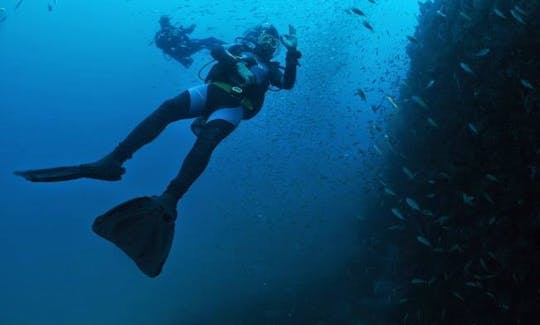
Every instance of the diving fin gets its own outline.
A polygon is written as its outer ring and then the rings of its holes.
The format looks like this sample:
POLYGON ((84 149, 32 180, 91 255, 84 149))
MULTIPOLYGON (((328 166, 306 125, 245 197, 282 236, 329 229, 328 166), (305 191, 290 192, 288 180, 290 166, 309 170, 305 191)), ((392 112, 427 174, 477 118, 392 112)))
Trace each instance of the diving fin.
POLYGON ((96 218, 92 228, 95 233, 116 245, 134 261, 141 271, 150 277, 155 277, 160 274, 170 251, 174 235, 174 229, 176 217, 176 206, 170 207, 159 197, 150 197, 146 196, 129 200, 115 207, 104 214, 96 218))
POLYGON ((55 182, 72 180, 82 178, 89 178, 110 181, 119 181, 126 170, 117 162, 107 157, 92 163, 70 166, 66 166, 50 168, 21 171, 15 171, 14 174, 22 177, 31 182, 55 182))

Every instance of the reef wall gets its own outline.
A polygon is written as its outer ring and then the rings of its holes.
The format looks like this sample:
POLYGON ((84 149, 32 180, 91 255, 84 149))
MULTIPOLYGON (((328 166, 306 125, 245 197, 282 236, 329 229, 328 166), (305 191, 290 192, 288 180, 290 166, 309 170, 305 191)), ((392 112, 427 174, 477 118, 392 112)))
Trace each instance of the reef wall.
POLYGON ((399 118, 390 122, 389 135, 393 140, 387 159, 388 165, 381 179, 381 195, 378 204, 389 217, 377 225, 379 243, 391 242, 398 250, 398 265, 393 275, 405 285, 394 286, 391 299, 396 304, 387 321, 391 323, 429 324, 531 324, 531 320, 540 318, 540 187, 538 171, 540 154, 540 1, 482 0, 440 0, 421 4, 419 24, 408 48, 411 64, 406 83, 402 86, 399 104, 399 118))

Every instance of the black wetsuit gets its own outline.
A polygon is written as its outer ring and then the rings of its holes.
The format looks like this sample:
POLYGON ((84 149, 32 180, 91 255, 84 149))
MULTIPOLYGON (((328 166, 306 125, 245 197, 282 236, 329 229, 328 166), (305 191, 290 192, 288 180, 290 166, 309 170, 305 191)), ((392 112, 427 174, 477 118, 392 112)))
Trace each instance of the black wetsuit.
POLYGON ((161 28, 155 35, 154 40, 157 47, 161 49, 164 53, 177 61, 187 68, 193 63, 192 55, 201 50, 206 49, 210 50, 215 47, 222 45, 224 42, 216 38, 212 37, 201 39, 191 38, 187 35, 191 34, 196 26, 192 25, 186 29, 181 26, 178 27, 171 25, 169 19, 160 19, 161 28))
POLYGON ((255 84, 243 86, 244 94, 253 104, 253 109, 249 110, 242 106, 242 97, 234 96, 212 83, 218 81, 229 83, 233 85, 243 85, 237 72, 236 63, 231 57, 227 55, 224 48, 220 46, 212 50, 212 56, 218 61, 211 70, 207 78, 207 84, 191 88, 171 99, 166 101, 155 111, 139 124, 117 147, 110 155, 115 160, 122 163, 131 157, 137 150, 157 137, 168 124, 182 119, 202 117, 206 120, 192 148, 186 157, 178 174, 170 183, 164 193, 171 200, 177 202, 204 170, 208 163, 211 155, 216 146, 235 129, 242 119, 250 119, 259 112, 264 101, 265 94, 270 85, 285 89, 291 89, 295 82, 297 61, 301 53, 295 50, 287 52, 285 72, 280 72, 279 63, 261 60, 246 47, 240 45, 229 48, 229 52, 252 57, 248 65, 256 78, 255 84))

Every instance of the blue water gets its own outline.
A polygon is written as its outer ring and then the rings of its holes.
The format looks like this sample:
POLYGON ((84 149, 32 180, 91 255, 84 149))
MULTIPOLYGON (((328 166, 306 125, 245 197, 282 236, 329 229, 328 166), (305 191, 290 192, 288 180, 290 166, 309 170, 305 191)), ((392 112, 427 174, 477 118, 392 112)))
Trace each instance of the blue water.
POLYGON ((387 95, 396 97, 407 68, 406 35, 413 33, 416 20, 417 1, 378 1, 376 5, 363 1, 319 1, 304 5, 283 1, 219 1, 61 1, 47 10, 48 1, 24 1, 16 11, 13 1, 0 0, 0 7, 6 7, 7 20, 0 24, 0 155, 1 159, 0 234, 3 261, 0 270, 0 324, 179 324, 220 323, 220 318, 248 312, 252 305, 278 298, 293 306, 298 290, 332 277, 353 255, 361 218, 366 184, 373 180, 382 163, 373 152, 373 145, 385 139, 370 137, 368 120, 382 121, 395 113, 374 114, 369 108, 387 95), (170 14, 176 23, 198 25, 192 37, 214 36, 229 41, 257 22, 272 21, 283 34, 291 23, 298 29, 299 47, 303 54, 294 90, 268 94, 264 108, 256 118, 245 122, 216 149, 208 168, 180 203, 174 243, 164 271, 157 279, 147 279, 121 251, 94 234, 90 228, 94 218, 119 203, 135 196, 159 194, 175 174, 194 140, 187 121, 177 122, 126 164, 127 173, 121 182, 111 183, 88 180, 49 184, 32 184, 14 176, 11 171, 92 161, 110 151, 142 119, 163 101, 200 82, 197 71, 211 59, 205 51, 194 56, 195 62, 188 70, 163 56, 151 42, 161 14, 170 14), (374 34, 363 27, 360 18, 344 13, 351 5, 362 7, 375 27, 374 34), (362 86, 369 101, 363 104, 353 91, 362 86), (358 148, 367 151, 367 156, 358 155, 358 148))

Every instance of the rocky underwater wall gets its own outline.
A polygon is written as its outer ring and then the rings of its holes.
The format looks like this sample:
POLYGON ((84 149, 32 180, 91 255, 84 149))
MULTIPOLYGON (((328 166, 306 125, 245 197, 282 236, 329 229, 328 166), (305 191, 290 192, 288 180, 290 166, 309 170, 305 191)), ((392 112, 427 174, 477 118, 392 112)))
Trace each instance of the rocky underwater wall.
POLYGON ((399 117, 390 122, 387 166, 381 178, 381 193, 376 208, 384 212, 376 231, 380 243, 390 242, 399 250, 396 271, 387 275, 403 284, 394 287, 389 298, 394 304, 386 323, 405 324, 531 324, 540 317, 540 148, 540 1, 482 0, 439 0, 422 3, 416 35, 410 37, 409 53, 411 66, 398 103, 399 117))

